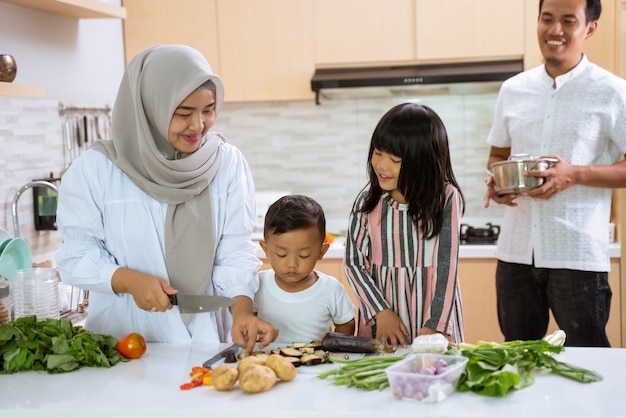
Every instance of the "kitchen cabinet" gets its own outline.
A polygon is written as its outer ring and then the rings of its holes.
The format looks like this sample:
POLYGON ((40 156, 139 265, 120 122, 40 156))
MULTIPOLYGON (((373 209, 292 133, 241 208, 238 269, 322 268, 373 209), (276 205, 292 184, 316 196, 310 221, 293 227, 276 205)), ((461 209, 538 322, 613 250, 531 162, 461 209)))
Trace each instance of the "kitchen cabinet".
POLYGON ((0 0, 0 1, 43 11, 66 16, 76 18, 118 18, 123 19, 127 16, 124 8, 119 6, 107 3, 97 0, 0 0))
POLYGON ((309 85, 314 71, 314 62, 312 0, 266 0, 261 2, 246 0, 217 0, 217 13, 219 25, 219 34, 220 74, 224 79, 226 91, 226 101, 257 101, 310 99, 314 96, 309 85))
MULTIPOLYGON (((124 21, 125 58, 127 64, 138 53, 155 44, 182 44, 192 46, 204 55, 215 73, 221 74, 218 50, 218 35, 216 11, 216 0, 185 0, 183 8, 180 3, 168 0, 122 0, 127 12, 127 17, 124 21)), ((227 87, 226 93, 230 92, 227 87)))
POLYGON ((184 8, 178 2, 167 0, 123 0, 129 16, 124 20, 126 56, 126 62, 143 49, 156 43, 180 43, 196 48, 206 57, 215 72, 223 78, 225 85, 225 100, 230 102, 311 99, 310 79, 314 71, 313 52, 312 0, 269 0, 261 2, 246 0, 186 0, 184 8))
POLYGON ((415 0, 395 0, 392 8, 388 3, 377 0, 314 0, 315 44, 315 64, 321 68, 326 65, 335 65, 361 63, 373 64, 394 62, 413 61, 417 58, 416 53, 415 0))
POLYGON ((394 8, 385 3, 374 0, 349 0, 338 2, 331 0, 315 0, 315 64, 320 68, 331 66, 353 66, 357 64, 377 65, 383 63, 403 64, 421 62, 478 61, 497 59, 522 58, 524 51, 524 20, 519 18, 524 14, 524 0, 505 1, 497 0, 476 0, 466 3, 461 9, 457 1, 451 0, 434 1, 430 0, 403 0, 394 2, 394 8))
MULTIPOLYGON (((475 342, 480 340, 500 342, 505 341, 498 324, 496 301, 495 276, 497 261, 493 259, 468 258, 459 260, 459 277, 461 288, 464 315, 465 337, 468 342, 475 342)), ((611 271, 609 275, 609 280, 613 293, 610 318, 607 327, 607 333, 612 347, 622 347, 621 312, 620 259, 614 257, 611 261, 611 271)), ((548 333, 558 329, 554 320, 551 316, 548 333)))
POLYGON ((470 2, 464 2, 462 8, 456 0, 416 0, 417 56, 418 61, 447 61, 521 58, 524 53, 524 36, 525 28, 524 19, 520 18, 524 13, 524 0, 474 0, 470 2))

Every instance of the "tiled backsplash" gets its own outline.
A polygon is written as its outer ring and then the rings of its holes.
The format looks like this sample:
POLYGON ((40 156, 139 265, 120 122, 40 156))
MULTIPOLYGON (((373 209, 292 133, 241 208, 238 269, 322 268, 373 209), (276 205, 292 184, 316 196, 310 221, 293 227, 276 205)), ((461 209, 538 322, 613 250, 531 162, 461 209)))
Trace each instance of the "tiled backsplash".
MULTIPOLYGON (((330 231, 338 232, 346 228, 347 218, 354 199, 366 182, 366 158, 371 134, 380 117, 391 107, 404 101, 417 101, 431 107, 440 115, 448 130, 454 169, 466 198, 465 223, 479 224, 502 217, 501 207, 482 208, 482 202, 488 146, 485 141, 491 122, 499 83, 470 83, 465 85, 424 86, 383 96, 369 95, 322 98, 320 106, 312 101, 248 103, 226 103, 219 115, 214 130, 222 131, 230 142, 240 148, 250 164, 257 190, 282 190, 309 195, 319 201, 325 209, 330 231)), ((69 161, 64 148, 57 102, 45 99, 0 97, 0 203, 0 226, 12 233, 11 203, 16 191, 32 179, 60 174, 69 161)), ((61 239, 59 232, 34 231, 31 192, 23 194, 18 204, 21 236, 28 240, 35 254, 51 253, 60 245, 61 239)))

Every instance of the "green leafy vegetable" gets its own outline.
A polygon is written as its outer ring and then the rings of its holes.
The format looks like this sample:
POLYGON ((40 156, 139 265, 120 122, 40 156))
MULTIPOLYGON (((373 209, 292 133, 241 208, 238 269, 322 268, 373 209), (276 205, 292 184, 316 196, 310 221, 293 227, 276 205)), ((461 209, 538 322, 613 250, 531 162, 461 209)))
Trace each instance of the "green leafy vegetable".
POLYGON ((51 373, 61 373, 75 370, 83 366, 98 367, 111 367, 119 362, 129 361, 116 350, 117 339, 109 335, 93 333, 77 326, 73 326, 70 320, 63 318, 57 320, 49 318, 39 321, 34 316, 23 318, 19 318, 12 322, 0 326, 0 374, 9 374, 25 370, 44 371, 51 373))
POLYGON ((354 387, 365 390, 381 390, 389 386, 385 369, 389 366, 400 360, 404 359, 406 355, 387 356, 381 355, 352 359, 342 359, 331 356, 329 358, 331 362, 344 364, 342 367, 319 374, 318 378, 325 379, 332 376, 336 385, 344 385, 350 387, 354 387))
POLYGON ((458 391, 471 391, 481 395, 497 397, 503 396, 510 391, 524 388, 534 383, 534 369, 545 369, 553 373, 585 383, 595 382, 603 379, 601 375, 594 371, 589 370, 556 360, 553 355, 564 351, 563 345, 555 345, 545 340, 513 341, 502 343, 495 343, 481 342, 476 345, 462 343, 445 354, 463 355, 469 359, 465 370, 459 379, 458 391))

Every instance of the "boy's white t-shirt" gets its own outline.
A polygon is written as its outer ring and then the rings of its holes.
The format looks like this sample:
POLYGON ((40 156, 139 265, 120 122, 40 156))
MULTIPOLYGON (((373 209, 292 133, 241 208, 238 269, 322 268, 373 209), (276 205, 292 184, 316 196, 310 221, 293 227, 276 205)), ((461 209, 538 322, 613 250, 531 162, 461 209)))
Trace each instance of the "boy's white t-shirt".
POLYGON ((260 285, 255 297, 254 308, 259 317, 275 325, 279 330, 279 334, 274 343, 289 344, 296 342, 310 342, 322 339, 325 334, 331 330, 331 323, 344 324, 355 318, 356 308, 347 294, 343 285, 337 279, 315 270, 318 280, 310 287, 300 292, 286 292, 277 286, 274 276, 274 272, 272 269, 259 272, 260 285))

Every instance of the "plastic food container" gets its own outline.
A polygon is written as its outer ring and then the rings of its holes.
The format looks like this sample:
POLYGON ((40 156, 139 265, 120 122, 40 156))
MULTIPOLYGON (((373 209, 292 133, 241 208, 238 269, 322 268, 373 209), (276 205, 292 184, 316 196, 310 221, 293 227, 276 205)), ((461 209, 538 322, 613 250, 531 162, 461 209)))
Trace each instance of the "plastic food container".
POLYGON ((434 403, 443 401, 455 391, 460 377, 466 366, 468 359, 463 356, 458 356, 441 354, 424 353, 411 355, 387 368, 386 372, 393 395, 396 399, 408 399, 428 403, 434 403), (437 374, 430 374, 435 370, 437 374), (443 362, 448 365, 443 367, 443 362))

